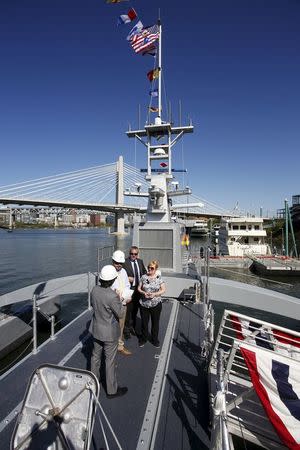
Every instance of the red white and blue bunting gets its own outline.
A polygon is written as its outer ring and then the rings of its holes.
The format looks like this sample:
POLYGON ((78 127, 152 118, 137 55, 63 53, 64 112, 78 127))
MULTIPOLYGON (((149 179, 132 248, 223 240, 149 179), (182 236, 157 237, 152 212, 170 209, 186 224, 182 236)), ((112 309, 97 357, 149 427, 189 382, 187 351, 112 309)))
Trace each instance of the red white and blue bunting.
POLYGON ((254 388, 271 422, 282 441, 289 449, 300 450, 300 362, 285 357, 264 349, 253 346, 243 342, 240 346, 240 349, 248 368, 254 388))

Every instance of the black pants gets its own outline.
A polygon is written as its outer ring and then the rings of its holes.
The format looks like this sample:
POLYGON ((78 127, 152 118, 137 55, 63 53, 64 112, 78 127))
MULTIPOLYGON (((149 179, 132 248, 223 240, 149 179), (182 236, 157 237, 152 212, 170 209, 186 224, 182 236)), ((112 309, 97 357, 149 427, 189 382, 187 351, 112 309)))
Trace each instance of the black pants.
POLYGON ((151 340, 154 345, 159 344, 158 336, 159 332, 159 322, 160 316, 162 309, 162 304, 161 302, 153 308, 147 308, 140 305, 140 311, 142 323, 142 334, 141 338, 145 343, 148 339, 148 327, 149 319, 151 316, 151 340))
POLYGON ((127 309, 125 321, 125 325, 124 329, 126 333, 129 329, 136 329, 136 319, 139 308, 139 300, 141 296, 141 294, 135 289, 132 296, 132 300, 131 302, 127 304, 127 309))

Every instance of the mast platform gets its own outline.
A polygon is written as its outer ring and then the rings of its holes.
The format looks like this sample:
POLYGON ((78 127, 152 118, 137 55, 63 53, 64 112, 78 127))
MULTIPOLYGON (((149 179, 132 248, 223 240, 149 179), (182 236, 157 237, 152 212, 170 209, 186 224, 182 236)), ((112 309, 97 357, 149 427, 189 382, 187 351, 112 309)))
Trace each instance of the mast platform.
POLYGON ((138 136, 141 137, 145 137, 151 135, 155 136, 156 134, 163 135, 168 135, 169 133, 177 135, 181 133, 192 133, 194 129, 193 125, 174 127, 169 123, 163 123, 159 124, 155 124, 145 125, 145 129, 135 130, 130 130, 125 133, 129 138, 138 136))

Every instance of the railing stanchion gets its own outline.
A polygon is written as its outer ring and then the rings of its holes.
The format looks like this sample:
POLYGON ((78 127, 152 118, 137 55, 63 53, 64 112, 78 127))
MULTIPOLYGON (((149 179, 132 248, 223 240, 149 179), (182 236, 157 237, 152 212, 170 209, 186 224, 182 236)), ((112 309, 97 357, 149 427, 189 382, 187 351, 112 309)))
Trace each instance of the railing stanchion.
POLYGON ((206 300, 207 306, 209 303, 209 297, 210 295, 209 290, 209 286, 210 268, 210 248, 207 248, 207 263, 206 278, 207 282, 206 285, 206 300))
POLYGON ((91 310, 91 295, 90 280, 90 272, 88 272, 88 310, 91 310))
POLYGON ((50 319, 51 319, 51 335, 50 339, 53 340, 55 339, 55 335, 54 337, 55 331, 55 315, 52 315, 50 319))
POLYGON ((33 314, 32 321, 33 319, 33 354, 36 354, 37 352, 37 296, 34 294, 32 298, 33 302, 32 312, 33 314))

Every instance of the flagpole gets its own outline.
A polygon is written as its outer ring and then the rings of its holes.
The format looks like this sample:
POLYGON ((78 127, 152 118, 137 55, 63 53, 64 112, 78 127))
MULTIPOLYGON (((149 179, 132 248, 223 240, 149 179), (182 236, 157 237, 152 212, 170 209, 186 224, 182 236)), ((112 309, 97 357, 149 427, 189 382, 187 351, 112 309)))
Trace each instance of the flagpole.
POLYGON ((158 116, 161 120, 162 113, 161 98, 161 88, 162 68, 161 63, 162 57, 161 53, 162 43, 162 30, 161 23, 160 19, 158 19, 159 33, 159 51, 158 58, 159 56, 158 63, 159 72, 158 81, 158 116))

